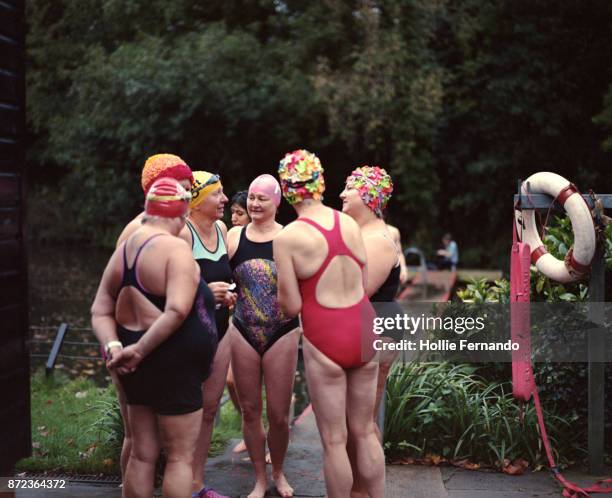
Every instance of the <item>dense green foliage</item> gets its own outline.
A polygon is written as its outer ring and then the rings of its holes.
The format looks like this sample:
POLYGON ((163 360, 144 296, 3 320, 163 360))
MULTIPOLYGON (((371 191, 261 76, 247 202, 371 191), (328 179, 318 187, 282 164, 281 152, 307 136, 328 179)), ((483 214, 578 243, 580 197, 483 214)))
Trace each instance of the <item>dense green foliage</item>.
POLYGON ((147 155, 163 150, 179 153, 195 168, 221 171, 228 193, 245 187, 256 173, 273 171, 284 153, 300 146, 318 152, 327 171, 328 200, 335 204, 346 174, 356 165, 376 163, 388 168, 395 179, 396 193, 390 207, 390 220, 401 227, 406 242, 430 249, 444 230, 454 231, 465 264, 499 264, 506 259, 510 220, 510 204, 517 180, 540 170, 553 170, 568 177, 583 189, 612 192, 612 178, 606 173, 612 155, 601 147, 612 129, 612 84, 611 3, 600 1, 367 0, 207 2, 131 0, 31 0, 27 5, 29 163, 33 202, 30 209, 31 235, 40 240, 77 239, 111 243, 121 225, 140 209, 139 171, 147 155), (484 247, 480 233, 468 228, 477 226, 486 232, 488 243, 484 247))
MULTIPOLYGON (((447 363, 413 363, 395 367, 388 381, 385 423, 385 436, 386 446, 390 453, 407 452, 421 458, 431 453, 452 461, 468 459, 472 462, 502 468, 507 460, 526 459, 532 467, 546 463, 546 457, 540 444, 535 408, 531 405, 526 406, 522 422, 519 406, 512 397, 510 382, 490 382, 478 375, 478 369, 470 365, 454 365, 447 363)), ((562 417, 552 414, 547 414, 548 432, 555 449, 567 462, 567 457, 576 455, 571 417, 562 417)))

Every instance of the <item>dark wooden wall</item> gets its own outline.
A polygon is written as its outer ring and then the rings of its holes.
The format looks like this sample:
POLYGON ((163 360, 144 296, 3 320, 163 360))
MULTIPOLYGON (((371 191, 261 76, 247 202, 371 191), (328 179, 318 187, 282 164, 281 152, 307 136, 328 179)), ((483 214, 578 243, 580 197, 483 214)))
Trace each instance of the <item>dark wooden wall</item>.
POLYGON ((24 0, 0 0, 0 475, 7 475, 19 458, 29 455, 31 450, 29 362, 28 342, 27 266, 25 240, 25 202, 24 127, 25 123, 24 42, 25 37, 24 16, 24 0))

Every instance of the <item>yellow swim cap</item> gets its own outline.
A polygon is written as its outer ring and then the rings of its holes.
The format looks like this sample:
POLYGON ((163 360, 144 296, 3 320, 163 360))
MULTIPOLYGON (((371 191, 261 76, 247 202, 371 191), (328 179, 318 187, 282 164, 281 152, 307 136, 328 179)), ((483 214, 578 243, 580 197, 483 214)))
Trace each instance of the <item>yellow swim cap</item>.
POLYGON ((192 198, 190 204, 190 208, 192 209, 198 206, 209 194, 222 186, 219 175, 204 171, 194 171, 193 174, 194 178, 191 191, 192 198))

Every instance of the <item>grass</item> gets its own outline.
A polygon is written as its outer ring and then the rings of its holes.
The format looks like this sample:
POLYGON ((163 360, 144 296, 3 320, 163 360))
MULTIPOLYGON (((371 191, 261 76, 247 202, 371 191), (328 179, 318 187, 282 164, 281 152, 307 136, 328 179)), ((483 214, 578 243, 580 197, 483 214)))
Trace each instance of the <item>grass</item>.
MULTIPOLYGON (((18 462, 16 466, 18 471, 39 472, 62 472, 76 474, 97 474, 118 475, 120 450, 123 436, 123 426, 113 386, 97 387, 92 380, 84 378, 70 379, 56 372, 54 377, 46 378, 42 372, 37 372, 31 380, 32 456, 18 462)), ((220 453, 231 438, 241 437, 240 417, 230 402, 225 404, 221 411, 220 423, 215 428, 209 453, 211 456, 220 453)))
POLYGON ((104 388, 96 387, 91 380, 82 378, 71 380, 57 374, 53 377, 45 378, 41 371, 32 377, 31 390, 32 444, 32 456, 17 463, 17 470, 34 472, 53 471, 86 474, 119 474, 119 456, 115 446, 106 444, 104 436, 95 426, 100 420, 101 415, 98 403, 112 403, 115 397, 113 386, 104 388))

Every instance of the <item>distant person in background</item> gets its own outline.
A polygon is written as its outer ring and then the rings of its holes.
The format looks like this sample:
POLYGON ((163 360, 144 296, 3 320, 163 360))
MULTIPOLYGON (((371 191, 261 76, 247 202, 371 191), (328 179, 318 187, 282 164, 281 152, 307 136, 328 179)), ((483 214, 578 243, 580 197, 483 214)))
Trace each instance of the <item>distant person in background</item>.
POLYGON ((442 238, 443 247, 437 251, 436 262, 438 269, 442 270, 446 269, 454 271, 456 269, 459 259, 458 247, 456 242, 452 240, 452 236, 450 233, 446 233, 442 238))
POLYGON ((231 218, 232 226, 245 226, 250 222, 250 218, 247 211, 247 190, 239 191, 232 196, 230 204, 231 218))
POLYGON ((405 284, 408 278, 408 271, 405 257, 403 251, 401 241, 401 234, 398 228, 387 223, 387 228, 389 232, 399 251, 400 257, 400 273, 399 280, 401 285, 405 284))

